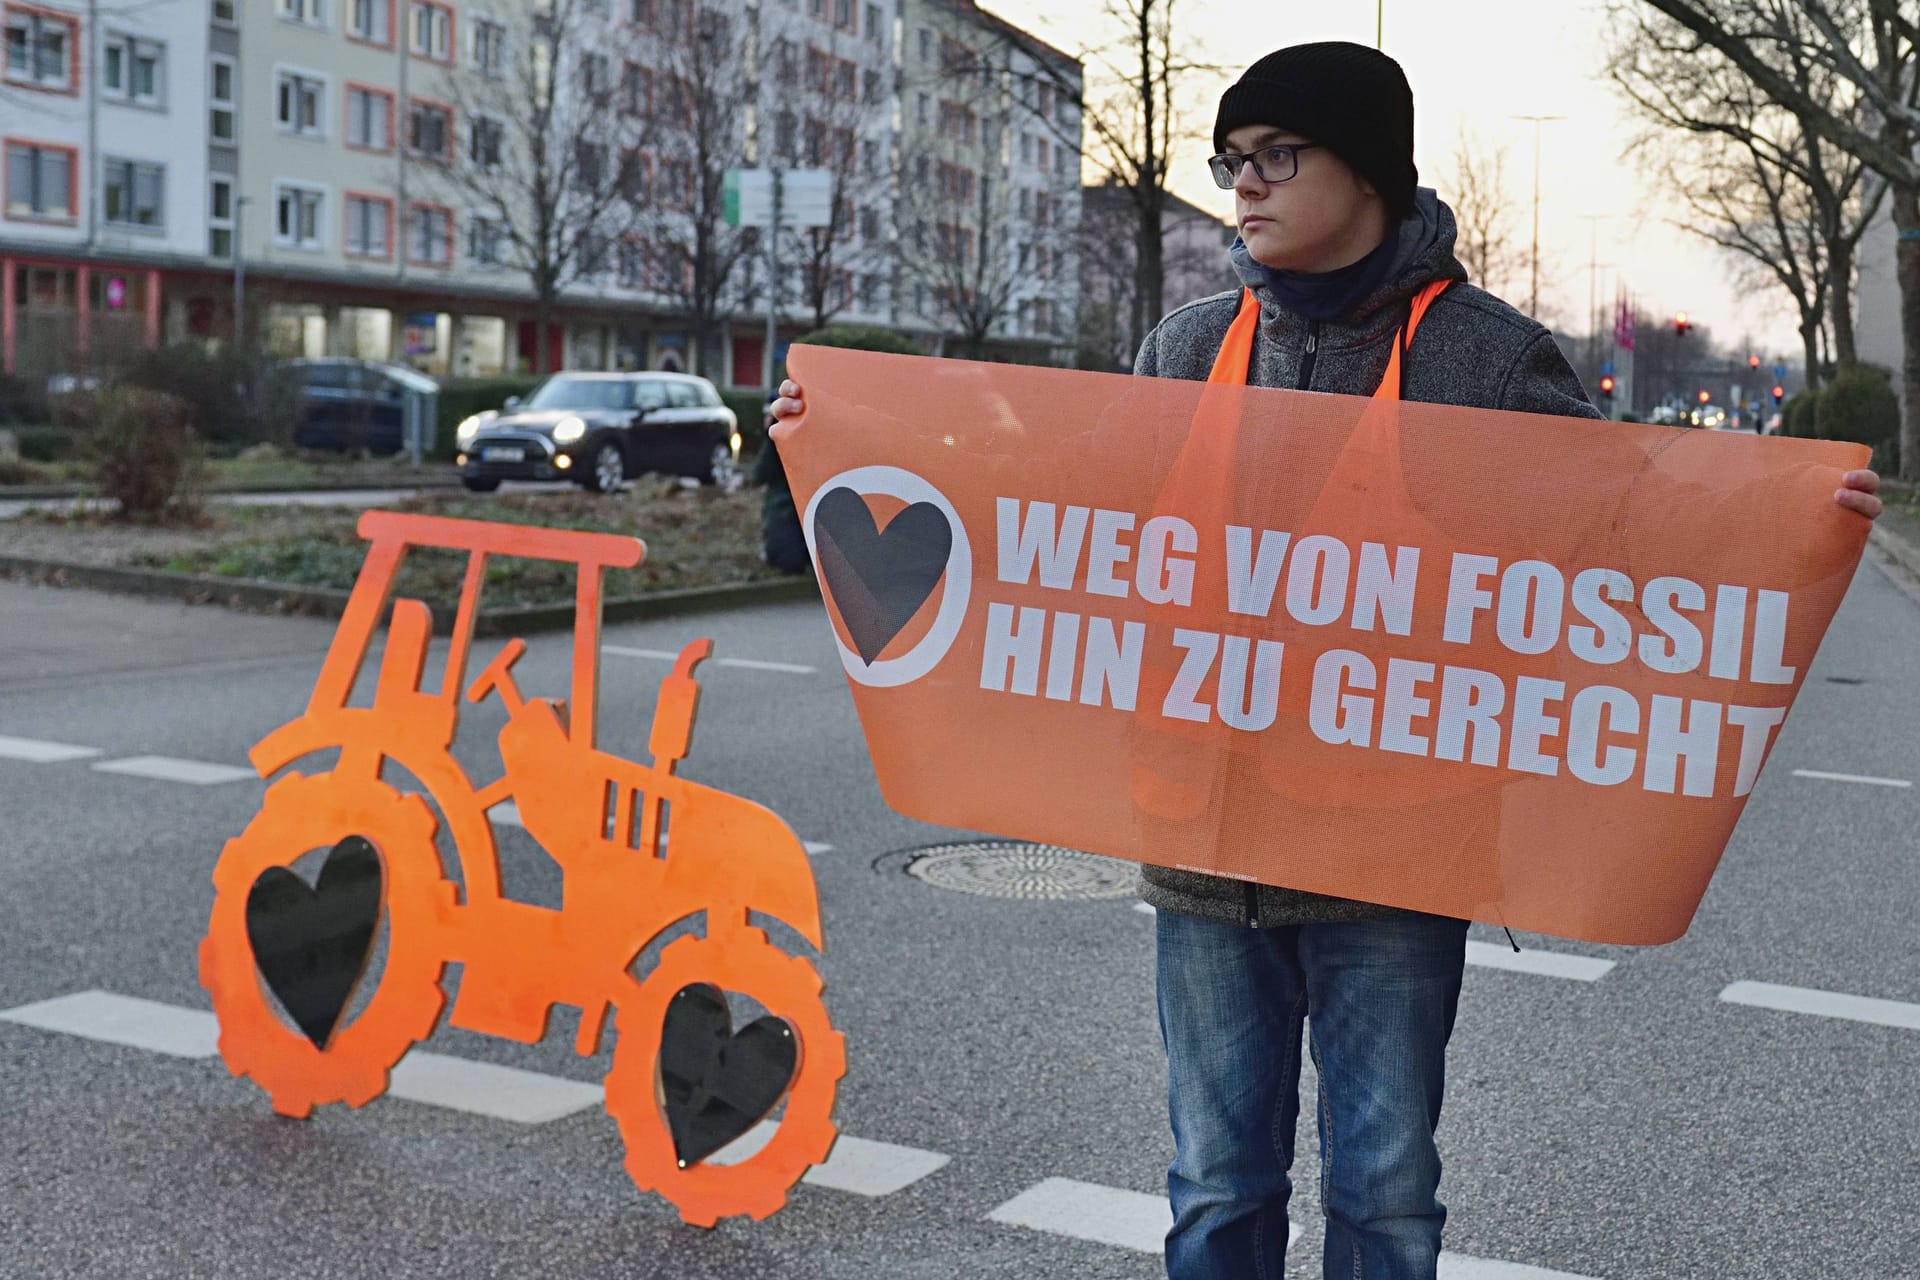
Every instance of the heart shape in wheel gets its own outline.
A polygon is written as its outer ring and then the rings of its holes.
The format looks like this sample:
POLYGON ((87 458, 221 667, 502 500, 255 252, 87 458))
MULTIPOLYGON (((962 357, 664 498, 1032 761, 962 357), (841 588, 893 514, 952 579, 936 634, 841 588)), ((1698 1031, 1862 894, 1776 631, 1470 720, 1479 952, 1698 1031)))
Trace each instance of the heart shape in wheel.
POLYGON ((936 589, 945 571, 953 543, 953 530, 944 511, 930 502, 915 502, 902 510, 881 530, 865 499, 849 487, 832 489, 819 499, 814 512, 814 532, 821 573, 856 651, 869 666, 907 625, 936 589))
POLYGON ((791 1027, 782 1019, 766 1015, 734 1031, 724 993, 710 984, 692 984, 679 990, 668 1004, 663 1026, 659 1065, 666 1115, 678 1160, 693 1165, 747 1132, 773 1109, 794 1081, 799 1049, 791 1027))
POLYGON ((269 990, 315 1047, 324 1050, 364 970, 372 948, 381 908, 382 870, 377 850, 364 837, 350 835, 335 845, 325 859, 314 887, 286 866, 269 867, 256 878, 246 902, 246 928, 255 963, 269 990))

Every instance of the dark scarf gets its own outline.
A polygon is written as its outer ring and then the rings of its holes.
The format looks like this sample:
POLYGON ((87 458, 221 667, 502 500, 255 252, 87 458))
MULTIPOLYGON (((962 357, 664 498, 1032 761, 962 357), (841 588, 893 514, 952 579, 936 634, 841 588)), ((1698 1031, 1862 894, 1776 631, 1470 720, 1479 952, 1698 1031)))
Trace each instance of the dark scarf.
POLYGON ((1399 237, 1389 233, 1370 254, 1345 267, 1321 274, 1278 270, 1255 261, 1241 239, 1237 237, 1229 249, 1230 259, 1240 280, 1250 287, 1266 289, 1282 309, 1313 321, 1337 320, 1352 310, 1383 284, 1395 265, 1399 237))

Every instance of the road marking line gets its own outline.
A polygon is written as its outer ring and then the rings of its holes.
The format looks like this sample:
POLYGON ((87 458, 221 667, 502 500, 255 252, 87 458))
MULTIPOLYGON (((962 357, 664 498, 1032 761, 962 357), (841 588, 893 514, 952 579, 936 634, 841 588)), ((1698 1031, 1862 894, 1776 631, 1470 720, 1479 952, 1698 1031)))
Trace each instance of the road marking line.
POLYGON ((1551 1269, 1449 1253, 1443 1251, 1438 1260, 1438 1280, 1593 1280, 1593 1278, 1551 1269))
POLYGON ((55 763, 103 755, 103 750, 48 741, 0 735, 0 758, 16 759, 36 763, 55 763))
POLYGON ((524 1070, 417 1050, 404 1057, 391 1071, 389 1095, 400 1099, 522 1124, 541 1124, 603 1103, 601 1086, 524 1070))
POLYGON ((1813 779, 1846 782, 1905 789, 1913 786, 1912 782, 1907 780, 1800 769, 1792 770, 1793 776, 1813 779))
POLYGON ((208 1058, 217 1053, 218 1023, 212 1013, 96 990, 87 990, 0 1012, 0 1020, 45 1030, 186 1058, 208 1058))
POLYGON ((1760 982, 1740 981, 1729 985, 1719 996, 1720 1001, 1781 1011, 1843 1019, 1910 1030, 1920 1030, 1920 1005, 1760 982))
POLYGON ((992 1221, 1153 1254, 1161 1253, 1173 1219, 1167 1198, 1061 1178, 1047 1178, 991 1211, 986 1217, 992 1221))
POLYGON ((808 855, 816 855, 831 852, 834 847, 830 844, 807 841, 803 841, 803 848, 808 855))
POLYGON ((1133 904, 1132 910, 1150 916, 1157 915, 1156 908, 1149 904, 1144 902, 1137 902, 1133 904))
POLYGON ((1516 953, 1510 947, 1470 940, 1466 943, 1466 963, 1476 966, 1584 981, 1596 981, 1615 967, 1615 961, 1548 951, 1526 950, 1516 953))
MULTIPOLYGON (((816 674, 818 669, 812 666, 771 661, 722 657, 708 660, 707 665, 711 665, 805 675, 816 674)), ((679 660, 680 654, 676 651, 657 650, 616 645, 602 645, 602 651, 607 654, 673 662, 679 660)))
MULTIPOLYGON (((827 1162, 809 1169, 802 1180, 808 1184, 875 1198, 889 1195, 915 1183, 950 1163, 951 1156, 916 1148, 842 1135, 838 1138, 827 1162)), ((727 1166, 743 1163, 763 1149, 779 1129, 776 1121, 763 1121, 736 1140, 705 1159, 707 1164, 727 1166)))
POLYGON ((157 756, 139 756, 99 762, 91 766, 95 771, 203 786, 213 785, 245 779, 258 779, 258 774, 250 768, 157 756))
POLYGON ((509 800, 501 802, 487 811, 491 821, 500 824, 524 828, 525 825, 515 803, 509 800))

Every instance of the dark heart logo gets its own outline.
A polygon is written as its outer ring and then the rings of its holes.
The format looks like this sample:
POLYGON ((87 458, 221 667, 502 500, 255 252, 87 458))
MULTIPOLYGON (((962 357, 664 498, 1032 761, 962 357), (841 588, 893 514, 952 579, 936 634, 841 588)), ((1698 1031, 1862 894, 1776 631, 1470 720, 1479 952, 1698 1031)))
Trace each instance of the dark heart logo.
POLYGON ((899 512, 881 532, 864 498, 850 488, 835 488, 820 498, 815 512, 814 527, 821 571, 856 649, 869 665, 902 630, 932 594, 945 570, 953 544, 953 531, 940 507, 918 501, 899 512))
POLYGON ((323 863, 316 885, 311 888, 288 867, 269 867, 256 878, 246 901, 246 927, 255 962, 267 986, 314 1046, 324 1049, 364 969, 371 950, 381 905, 382 872, 377 850, 364 838, 351 835, 334 846, 323 863))
POLYGON ((683 1164, 693 1165, 745 1133, 771 1111, 792 1083, 799 1048, 789 1026, 781 1019, 766 1015, 735 1032, 723 992, 707 983, 683 987, 669 1002, 663 1025, 660 1068, 667 1120, 678 1158, 683 1164))

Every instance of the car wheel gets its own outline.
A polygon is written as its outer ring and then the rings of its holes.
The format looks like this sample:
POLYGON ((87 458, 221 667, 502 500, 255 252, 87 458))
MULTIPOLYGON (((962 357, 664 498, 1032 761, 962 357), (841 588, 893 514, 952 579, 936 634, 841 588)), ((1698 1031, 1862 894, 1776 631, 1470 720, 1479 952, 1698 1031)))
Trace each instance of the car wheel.
POLYGON ((623 451, 617 442, 609 439, 599 444, 592 455, 592 463, 586 479, 587 487, 597 492, 609 493, 618 491, 625 482, 626 477, 623 451))
POLYGON ((488 493, 496 491, 500 487, 501 481, 497 478, 469 478, 463 477, 462 482, 465 488, 470 491, 480 493, 488 493))
POLYGON ((729 489, 737 486, 739 479, 739 468, 728 440, 722 440, 714 445, 710 453, 706 473, 701 477, 702 483, 714 485, 729 489))

